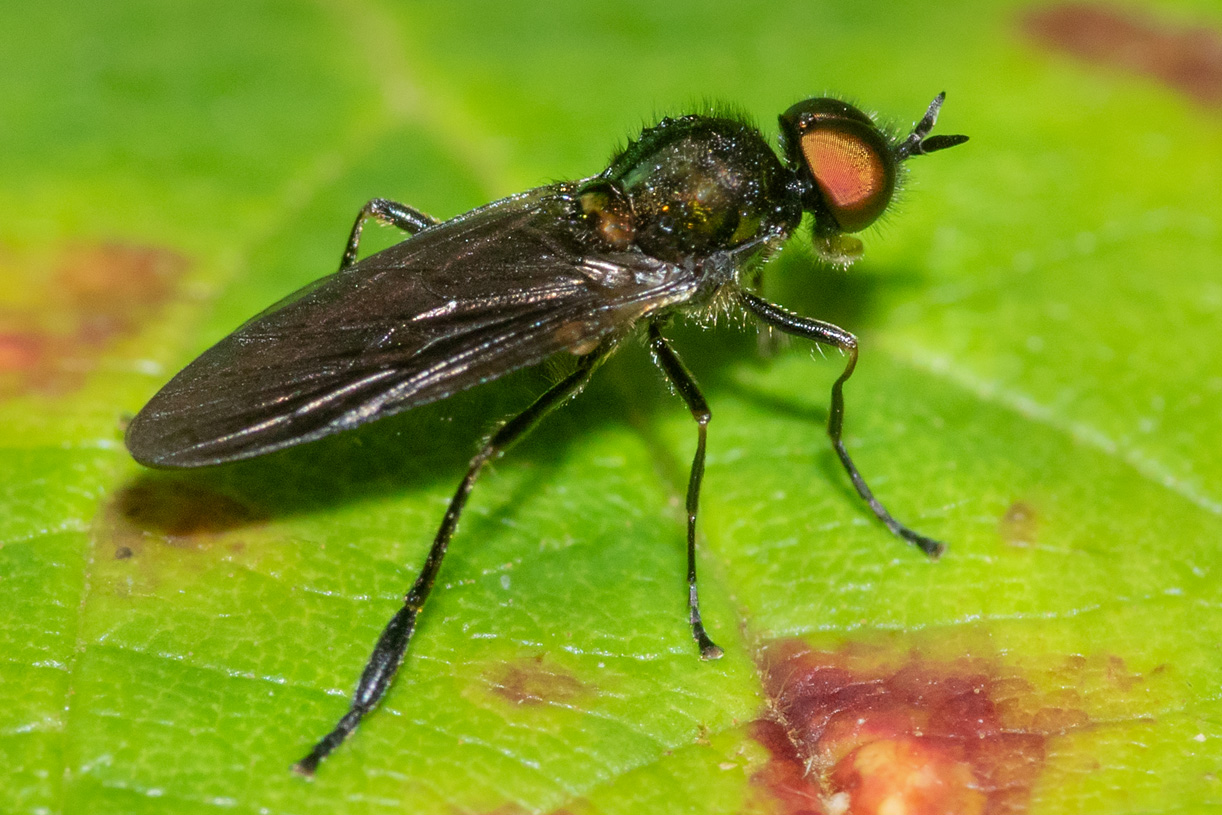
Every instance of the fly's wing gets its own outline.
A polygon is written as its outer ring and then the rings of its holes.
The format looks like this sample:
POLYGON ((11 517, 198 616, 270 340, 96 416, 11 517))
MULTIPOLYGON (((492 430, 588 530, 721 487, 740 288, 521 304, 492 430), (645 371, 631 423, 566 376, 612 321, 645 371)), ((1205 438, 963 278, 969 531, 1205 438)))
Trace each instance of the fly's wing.
POLYGON ((634 252, 590 253, 583 242, 568 185, 553 185, 506 199, 439 225, 311 285, 249 321, 182 370, 132 420, 125 435, 128 448, 139 462, 158 467, 193 467, 247 458, 329 435, 456 392, 538 362, 561 350, 587 354, 603 339, 625 333, 641 316, 692 297, 697 283, 695 272, 634 252))

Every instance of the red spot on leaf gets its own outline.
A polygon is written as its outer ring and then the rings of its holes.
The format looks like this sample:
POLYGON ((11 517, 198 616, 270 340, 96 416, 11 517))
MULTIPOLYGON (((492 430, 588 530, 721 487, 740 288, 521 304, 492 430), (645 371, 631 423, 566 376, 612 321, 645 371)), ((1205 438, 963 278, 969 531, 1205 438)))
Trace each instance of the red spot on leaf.
POLYGON ((761 660, 766 690, 773 702, 775 721, 757 723, 753 734, 770 752, 771 760, 755 779, 780 805, 785 814, 822 813, 829 815, 933 815, 952 812, 961 815, 992 815, 1023 812, 1044 761, 1047 738, 1089 725, 1085 711, 1042 705, 1023 678, 1003 675, 998 664, 974 657, 940 663, 911 654, 897 661, 895 655, 851 646, 835 653, 813 650, 800 641, 784 640, 765 648, 761 660))
POLYGON ((163 248, 114 244, 96 244, 70 247, 48 262, 5 255, 4 265, 35 281, 26 302, 19 307, 0 308, 0 397, 29 392, 54 396, 77 388, 110 343, 135 331, 167 301, 188 264, 183 256, 163 248))
POLYGON ((39 366, 47 353, 47 339, 36 334, 11 331, 0 333, 0 372, 29 370, 39 366))
POLYGON ((987 798, 977 787, 971 765, 956 751, 941 741, 915 737, 893 737, 871 741, 856 748, 835 765, 830 775, 831 783, 846 813, 858 814, 953 813, 960 815, 978 815, 983 812, 987 798))
POLYGON ((823 815, 826 811, 824 804, 826 796, 818 776, 807 776, 806 765, 784 727, 778 722, 767 720, 758 720, 752 724, 751 735, 769 750, 770 760, 753 778, 753 783, 767 790, 769 794, 779 805, 779 811, 785 815, 823 815))
POLYGON ((133 330, 149 312, 169 299, 177 279, 187 266, 185 259, 175 253, 160 248, 114 244, 77 246, 64 254, 54 278, 54 296, 63 310, 75 316, 78 340, 99 345, 133 330))
POLYGON ((1070 3, 1046 8, 1029 14, 1022 24, 1027 34, 1045 46, 1066 52, 1089 62, 1122 68, 1149 76, 1208 105, 1222 106, 1222 33, 1212 28, 1163 24, 1146 15, 1109 6, 1070 3))

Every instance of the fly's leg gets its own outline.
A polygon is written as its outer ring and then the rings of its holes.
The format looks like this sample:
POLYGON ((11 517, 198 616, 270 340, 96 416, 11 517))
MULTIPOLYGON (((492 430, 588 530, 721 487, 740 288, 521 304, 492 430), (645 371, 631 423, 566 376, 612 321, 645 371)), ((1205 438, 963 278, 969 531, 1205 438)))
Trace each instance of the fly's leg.
POLYGON ((394 226, 412 235, 429 226, 436 225, 438 220, 412 207, 387 199, 375 198, 366 203, 357 216, 339 267, 341 271, 351 266, 356 260, 361 236, 365 223, 369 218, 373 218, 384 224, 394 226))
POLYGON ((419 575, 404 599, 403 605, 386 626, 357 684, 349 710, 339 721, 335 728, 318 742, 309 754, 293 767, 301 775, 313 775, 320 761, 336 748, 355 730, 362 718, 380 704, 404 658, 419 614, 433 586, 462 511, 477 478, 486 465, 529 431, 550 411, 578 393, 586 384, 597 365, 609 354, 612 345, 606 344, 594 352, 581 358, 576 369, 564 379, 552 387, 523 412, 500 427, 471 461, 467 472, 450 503, 419 575))
POLYGON ((860 496, 864 499, 876 516, 896 535, 919 548, 931 558, 937 558, 945 550, 945 544, 920 534, 896 520, 873 494, 850 457, 842 441, 842 432, 844 409, 843 386, 854 371, 858 353, 856 338, 850 333, 830 323, 796 315, 745 291, 740 291, 739 295, 745 306, 765 323, 783 332, 837 348, 848 354, 848 361, 843 372, 833 385, 828 424, 828 433, 842 465, 860 496))
POLYGON ((649 343, 655 361, 685 401, 698 427, 697 446, 690 473, 686 502, 687 522, 688 597, 689 619, 693 636, 699 648, 702 659, 716 659, 723 655, 723 649, 716 645, 706 633, 699 608, 696 567, 696 524, 700 489, 704 472, 707 426, 711 418, 711 412, 693 377, 662 335, 656 322, 649 325, 649 343))

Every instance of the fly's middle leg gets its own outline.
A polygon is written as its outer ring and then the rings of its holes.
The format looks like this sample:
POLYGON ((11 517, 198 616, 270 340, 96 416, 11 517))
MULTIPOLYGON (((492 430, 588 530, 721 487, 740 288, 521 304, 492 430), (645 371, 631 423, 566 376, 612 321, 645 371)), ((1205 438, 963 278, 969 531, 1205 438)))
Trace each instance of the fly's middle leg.
POLYGON ((711 417, 711 412, 692 375, 661 334, 658 324, 654 322, 649 325, 649 344, 656 362, 684 400, 697 423, 698 430, 697 447, 690 473, 686 500, 687 522, 688 599, 689 617, 692 633, 703 659, 717 659, 725 652, 711 640, 704 627, 699 606, 696 566, 696 526, 700 489, 704 473, 707 427, 711 417))

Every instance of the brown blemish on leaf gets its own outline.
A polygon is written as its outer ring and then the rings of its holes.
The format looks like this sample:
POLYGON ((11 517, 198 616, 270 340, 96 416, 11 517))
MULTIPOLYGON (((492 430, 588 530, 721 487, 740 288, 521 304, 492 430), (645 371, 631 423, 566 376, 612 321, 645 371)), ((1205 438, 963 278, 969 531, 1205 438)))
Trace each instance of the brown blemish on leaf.
POLYGON ((118 244, 91 244, 66 248, 48 261, 4 253, 1 265, 13 274, 35 282, 29 297, 19 306, 0 308, 0 398, 26 392, 54 396, 77 388, 110 343, 133 332, 169 300, 188 263, 184 257, 164 248, 118 244))
POLYGON ((1049 733, 1061 733, 1083 728, 1091 722, 1084 710, 1077 709, 1051 708, 1041 708, 1032 719, 1032 728, 1038 731, 1049 733))
POLYGON ((1044 46, 1063 51, 1089 62, 1122 68, 1152 77, 1200 102, 1212 106, 1222 106, 1222 33, 1210 28, 1171 25, 1162 23, 1144 14, 1101 5, 1071 3, 1052 6, 1031 13, 1022 21, 1025 32, 1044 46))
MULTIPOLYGON (((528 810, 516 803, 507 803, 488 811, 486 815, 528 815, 528 810)), ((559 813, 554 813, 551 815, 559 815, 559 813)))
POLYGON ((498 696, 516 705, 540 705, 550 703, 568 703, 587 692, 587 688, 583 683, 569 673, 549 665, 542 654, 532 658, 506 663, 488 674, 489 689, 498 696))
POLYGON ((1035 507, 1031 504, 1021 500, 1016 500, 1007 509, 1000 519, 998 526, 999 533, 1003 541, 1010 545, 1020 547, 1028 547, 1036 545, 1038 529, 1038 517, 1035 507))
MULTIPOLYGON (((1123 658, 1113 655, 1108 658, 1107 674, 1108 679, 1122 691, 1130 691, 1135 685, 1141 681, 1141 677, 1137 676, 1130 672, 1123 658)), ((1167 666, 1161 665, 1154 669, 1154 672, 1160 672, 1167 666)))
POLYGON ((1005 673, 999 663, 977 657, 938 662, 913 653, 898 656, 892 651, 851 646, 835 652, 816 651, 797 640, 784 640, 764 648, 760 662, 775 721, 758 723, 753 734, 769 751, 773 759, 754 778, 790 815, 804 813, 933 815, 948 812, 975 815, 1024 812, 1045 757, 1048 738, 1091 725, 1084 709, 1047 705, 1023 678, 1005 673))
POLYGON ((266 516, 257 509, 211 489, 176 480, 144 476, 120 490, 105 507, 100 519, 99 539, 114 547, 114 559, 129 559, 138 556, 146 544, 152 541, 183 549, 205 549, 224 532, 265 521, 266 516))

